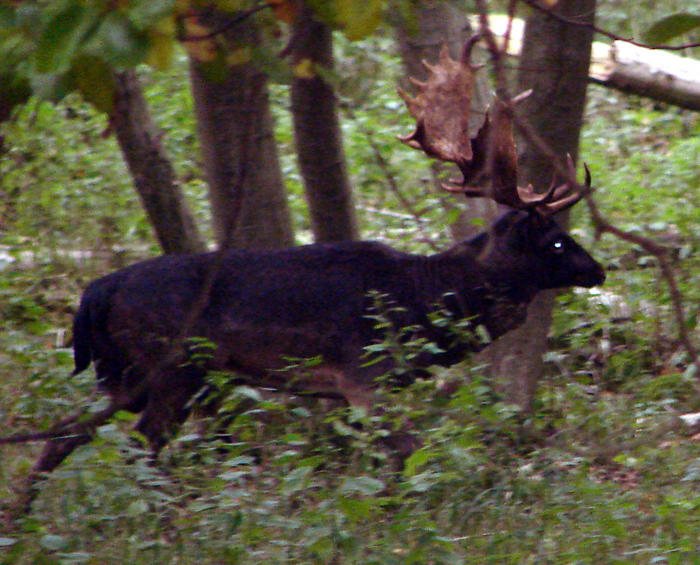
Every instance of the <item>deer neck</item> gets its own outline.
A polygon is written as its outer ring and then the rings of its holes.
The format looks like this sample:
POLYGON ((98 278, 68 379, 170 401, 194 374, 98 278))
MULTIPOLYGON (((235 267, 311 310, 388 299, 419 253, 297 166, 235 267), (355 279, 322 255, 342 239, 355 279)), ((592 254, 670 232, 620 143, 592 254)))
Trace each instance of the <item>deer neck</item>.
POLYGON ((462 242, 443 252, 427 257, 422 257, 420 261, 421 274, 413 279, 419 281, 422 287, 418 289, 418 294, 428 301, 439 301, 445 293, 470 294, 476 296, 484 284, 483 273, 473 250, 467 242, 462 242))
POLYGON ((504 275, 507 271, 489 261, 492 257, 488 253, 489 238, 478 236, 472 240, 461 242, 444 252, 427 258, 432 274, 432 300, 442 302, 445 293, 452 292, 459 298, 461 314, 466 318, 471 314, 477 314, 476 323, 481 324, 487 329, 491 339, 495 339, 523 323, 527 315, 527 307, 538 291, 528 281, 516 280, 504 275))

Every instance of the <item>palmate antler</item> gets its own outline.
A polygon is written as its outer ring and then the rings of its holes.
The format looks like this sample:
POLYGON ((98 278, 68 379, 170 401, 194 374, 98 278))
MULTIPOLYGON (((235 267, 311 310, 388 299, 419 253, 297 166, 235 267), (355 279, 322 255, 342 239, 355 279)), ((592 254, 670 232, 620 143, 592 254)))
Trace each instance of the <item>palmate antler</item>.
POLYGON ((412 147, 423 151, 429 156, 463 165, 472 161, 473 155, 469 130, 469 109, 473 87, 473 73, 482 66, 472 66, 470 62, 472 46, 478 41, 479 36, 475 35, 467 41, 462 51, 460 61, 456 61, 451 58, 445 45, 440 52, 438 64, 434 66, 423 61, 424 66, 431 72, 427 82, 422 82, 410 77, 410 81, 418 88, 419 93, 415 98, 401 89, 397 90, 417 123, 414 132, 407 136, 399 136, 400 140, 412 147))
MULTIPOLYGON (((568 208, 582 198, 584 191, 578 191, 570 183, 556 184, 556 176, 547 192, 537 193, 532 186, 519 187, 517 183, 517 155, 513 132, 512 106, 529 95, 528 91, 507 102, 497 98, 487 112, 484 123, 474 138, 469 135, 468 126, 475 71, 481 66, 470 64, 471 50, 480 37, 476 35, 466 42, 459 61, 452 60, 445 46, 441 51, 438 65, 423 63, 431 73, 425 82, 410 79, 418 88, 418 93, 414 98, 403 91, 399 91, 416 123, 414 132, 399 139, 413 148, 421 150, 429 156, 457 164, 462 174, 462 180, 443 185, 448 191, 464 193, 468 197, 489 197, 499 203, 518 209, 535 209, 546 216, 568 208), (483 187, 482 183, 489 180, 491 187, 483 187)), ((567 156, 568 177, 575 178, 575 167, 571 157, 567 156)), ((586 170, 586 190, 590 189, 590 173, 586 170)))

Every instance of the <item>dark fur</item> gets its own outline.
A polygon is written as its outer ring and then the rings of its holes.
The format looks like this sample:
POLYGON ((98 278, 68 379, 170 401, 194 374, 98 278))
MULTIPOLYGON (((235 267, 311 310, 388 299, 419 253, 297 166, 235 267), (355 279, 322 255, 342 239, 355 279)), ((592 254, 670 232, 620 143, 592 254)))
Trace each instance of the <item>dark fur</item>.
MULTIPOLYGON (((382 294, 389 305, 395 327, 417 326, 416 333, 440 344, 443 353, 423 354, 413 362, 418 366, 453 364, 481 345, 429 322, 429 314, 439 306, 456 318, 470 317, 474 326, 482 325, 494 339, 523 322, 529 301, 542 289, 576 285, 589 287, 604 282, 603 268, 551 220, 534 213, 510 211, 486 232, 432 257, 402 253, 377 242, 354 242, 312 245, 276 251, 227 251, 206 307, 188 335, 207 338, 217 345, 206 368, 226 369, 248 384, 343 398, 353 404, 371 406, 376 377, 394 368, 390 358, 368 366, 364 347, 385 338, 367 315, 372 304, 371 291, 382 294), (298 371, 279 371, 289 365, 289 358, 321 357, 321 364, 298 371)), ((176 360, 163 364, 164 355, 171 350, 215 255, 210 253, 188 256, 165 256, 142 262, 93 281, 85 291, 74 324, 75 374, 85 369, 94 360, 100 385, 134 412, 144 411, 138 426, 156 449, 163 445, 173 426, 187 418, 187 404, 202 386, 205 368, 188 362, 184 349, 176 360), (139 395, 132 390, 148 378, 139 395)))

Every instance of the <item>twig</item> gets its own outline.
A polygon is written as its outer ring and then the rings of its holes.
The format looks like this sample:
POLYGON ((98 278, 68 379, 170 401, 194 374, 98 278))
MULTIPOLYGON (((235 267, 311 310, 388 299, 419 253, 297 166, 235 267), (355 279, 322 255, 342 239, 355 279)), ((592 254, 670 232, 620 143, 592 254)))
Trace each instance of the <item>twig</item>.
POLYGON ((510 0, 507 11, 508 19, 507 26, 504 34, 504 38, 502 50, 503 53, 507 53, 512 31, 512 25, 515 18, 517 3, 518 0, 510 0))
POLYGON ((400 188, 394 173, 391 168, 374 139, 373 133, 367 128, 360 124, 351 108, 345 106, 344 111, 349 118, 356 122, 367 140, 375 160, 386 179, 390 189, 399 201, 401 205, 415 221, 417 228, 422 236, 422 240, 434 251, 438 251, 439 248, 425 231, 422 226, 424 219, 416 209, 413 204, 400 188))
POLYGON ((700 375, 700 361, 698 353, 686 328, 685 318, 682 295, 678 287, 674 271, 668 259, 668 251, 666 247, 638 234, 622 230, 613 225, 602 216, 591 194, 586 194, 585 199, 595 227, 597 235, 607 232, 621 239, 638 245, 648 253, 655 256, 658 261, 664 279, 668 285, 673 307, 674 314, 678 328, 679 340, 686 350, 692 362, 697 367, 697 374, 700 375))
MULTIPOLYGON (((272 6, 270 3, 263 3, 237 15, 230 20, 213 31, 202 35, 186 35, 177 38, 183 42, 192 42, 209 40, 223 33, 256 13, 272 6)), ((200 17, 200 14, 191 14, 184 16, 180 16, 180 19, 191 18, 196 18, 200 17)))
MULTIPOLYGON (((86 419, 84 410, 57 423, 47 432, 42 432, 1 438, 0 443, 17 443, 48 439, 43 451, 32 469, 25 478, 14 502, 7 507, 5 521, 15 526, 17 520, 28 513, 31 505, 39 492, 37 486, 39 480, 43 475, 52 471, 78 447, 92 440, 95 429, 113 417, 115 413, 132 405, 134 400, 147 392, 153 378, 178 359, 185 343, 195 323, 208 305, 212 289, 222 265, 240 215, 240 206, 237 207, 206 273, 198 292, 183 320, 179 335, 173 339, 163 358, 153 366, 136 386, 130 388, 116 398, 112 398, 108 407, 86 419)), ((239 169, 240 173, 235 181, 237 185, 242 185, 248 173, 246 165, 249 155, 245 153, 240 156, 241 161, 239 169)), ((248 113, 248 122, 245 129, 247 141, 243 147, 251 147, 254 133, 254 121, 252 113, 248 113)), ((252 100, 259 95, 260 84, 252 84, 247 94, 248 100, 252 100)))
POLYGON ((577 180, 567 169, 558 157, 528 122, 514 115, 514 123, 518 130, 533 147, 552 162, 556 172, 578 191, 582 192, 598 235, 605 233, 609 233, 619 238, 639 246, 647 252, 657 258, 664 279, 668 285, 673 305, 674 314, 678 328, 678 334, 679 340, 686 350, 692 362, 696 367, 700 376, 700 359, 686 328, 682 294, 679 290, 674 272, 667 258, 667 248, 644 236, 623 230, 613 225, 602 216, 592 196, 592 190, 580 185, 577 180))
POLYGON ((404 195, 397 182, 394 174, 373 138, 371 132, 362 129, 372 150, 378 166, 384 175, 392 192, 393 192, 403 207, 415 221, 416 226, 423 236, 422 239, 430 246, 432 250, 437 251, 439 248, 432 240, 422 227, 423 219, 414 207, 412 202, 404 195))
MULTIPOLYGON (((486 41, 495 69, 497 84, 497 92, 512 114, 514 125, 527 142, 552 163, 555 171, 578 191, 582 192, 589 209, 597 234, 608 233, 639 246, 658 260, 662 275, 669 288, 678 331, 678 337, 700 375, 700 361, 698 353, 686 328, 682 294, 679 290, 674 272, 667 258, 667 249, 654 241, 638 234, 625 231, 613 225, 603 217, 591 195, 592 190, 580 185, 575 177, 565 166, 556 154, 527 121, 519 117, 516 112, 506 85, 503 64, 504 52, 498 46, 494 36, 488 25, 487 9, 484 0, 476 0, 481 26, 481 31, 486 41)), ((559 20, 565 23, 575 25, 588 25, 581 22, 574 23, 563 17, 559 20)), ((522 0, 529 4, 530 0, 522 0)), ((543 11, 551 12, 540 7, 543 11)))
POLYGON ((598 27, 594 23, 585 22, 564 16, 545 6, 541 1, 535 0, 520 0, 531 7, 547 14, 559 21, 573 26, 584 27, 611 39, 618 41, 622 41, 642 48, 660 50, 684 50, 689 48, 700 47, 700 43, 691 43, 678 46, 666 45, 651 45, 636 41, 630 38, 626 38, 598 27))
MULTIPOLYGON (((17 520, 27 514, 30 510, 31 505, 39 492, 37 485, 42 475, 53 470, 73 451, 81 445, 90 441, 95 429, 107 421, 118 411, 122 408, 113 400, 107 408, 95 414, 87 420, 81 420, 85 413, 84 411, 65 419, 53 426, 51 431, 30 435, 35 436, 44 435, 50 438, 37 461, 25 478, 21 487, 17 489, 17 494, 15 500, 5 508, 1 522, 5 522, 8 532, 17 527, 17 520)), ((19 443, 4 440, 2 443, 19 443)), ((140 388, 145 388, 145 381, 143 381, 140 388)), ((34 441, 34 438, 26 441, 34 441)))

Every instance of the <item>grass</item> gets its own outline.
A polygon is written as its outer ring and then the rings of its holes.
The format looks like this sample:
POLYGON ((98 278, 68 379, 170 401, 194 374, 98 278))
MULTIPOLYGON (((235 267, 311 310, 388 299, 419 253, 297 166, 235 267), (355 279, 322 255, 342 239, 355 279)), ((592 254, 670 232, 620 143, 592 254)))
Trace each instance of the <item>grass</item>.
MULTIPOLYGON (((609 277, 601 293, 567 293, 559 298, 543 377, 532 414, 522 416, 470 362, 436 375, 438 379, 458 376, 462 385, 447 399, 430 380, 400 392, 390 404, 419 431, 424 443, 400 473, 373 440, 382 428, 366 421, 362 432, 347 424, 354 416, 341 410, 326 410, 307 399, 281 397, 261 400, 226 424, 228 437, 220 437, 221 424, 206 418, 190 421, 153 467, 132 439, 133 416, 121 414, 41 484, 39 497, 18 531, 0 535, 0 561, 11 563, 490 563, 499 564, 700 563, 700 448, 695 429, 679 421, 678 414, 700 411, 695 372, 677 341, 667 290, 651 257, 608 235, 596 243, 582 205, 574 217, 574 233, 607 265, 609 277)), ((69 378, 72 363, 66 335, 80 290, 90 278, 155 249, 146 222, 124 183, 114 147, 97 135, 104 124, 73 98, 56 108, 30 107, 6 133, 10 152, 3 160, 2 249, 16 261, 4 266, 0 280, 0 366, 0 417, 3 432, 42 429, 81 406, 97 411, 103 401, 95 392, 92 372, 69 378), (59 134, 75 139, 76 153, 50 151, 59 134), (60 251, 74 246, 92 251, 76 262, 60 251)), ((592 169, 602 211, 622 227, 663 239, 674 251, 690 331, 696 328, 700 293, 698 177, 700 122, 695 115, 592 89, 581 152, 592 169)), ((371 209, 399 210, 367 148, 366 132, 371 131, 410 198, 425 193, 412 154, 392 139, 406 124, 382 121, 394 114, 390 84, 376 83, 376 96, 368 96, 344 126, 360 203, 371 209)), ((7 502, 39 453, 40 444, 0 446, 0 500, 7 502)), ((407 237, 397 244, 410 248, 415 225, 405 218, 388 217, 380 222, 369 212, 363 220, 367 237, 407 237)), ((187 144, 186 123, 164 100, 173 96, 170 83, 160 91, 153 82, 152 99, 170 136, 187 144)), ((181 170, 191 170, 192 202, 201 202, 197 165, 186 151, 173 150, 181 170)), ((445 239, 436 201, 426 202, 431 238, 445 239)), ((280 133, 284 166, 294 177, 288 131, 280 133)), ((291 190, 299 226, 305 227, 299 193, 291 190)), ((234 389, 230 402, 253 395, 247 389, 234 389)))

